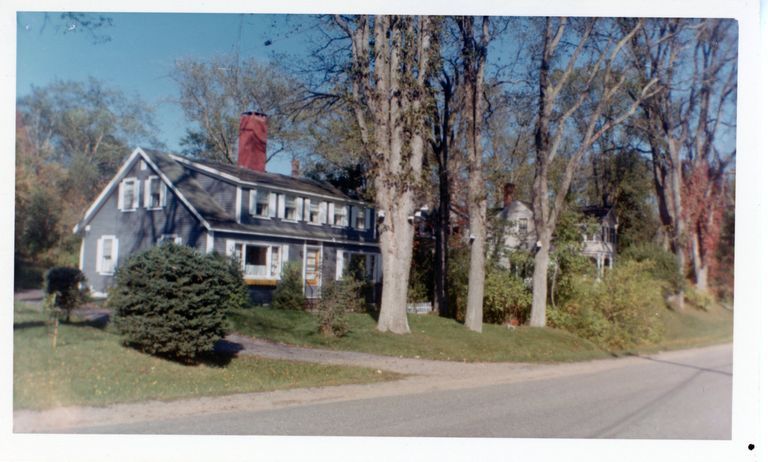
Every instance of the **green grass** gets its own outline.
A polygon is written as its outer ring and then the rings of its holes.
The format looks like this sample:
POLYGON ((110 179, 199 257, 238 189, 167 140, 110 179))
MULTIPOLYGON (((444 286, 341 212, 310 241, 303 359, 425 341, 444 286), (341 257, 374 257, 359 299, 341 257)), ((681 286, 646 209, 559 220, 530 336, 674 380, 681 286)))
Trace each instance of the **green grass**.
POLYGON ((152 356, 121 346, 119 337, 109 329, 103 330, 82 324, 60 325, 57 349, 52 350, 46 328, 39 313, 22 304, 17 304, 15 308, 14 331, 14 409, 38 409, 74 405, 105 405, 113 403, 173 399, 264 391, 287 388, 363 383, 396 379, 399 375, 387 372, 379 373, 370 369, 262 359, 251 357, 234 358, 227 364, 205 364, 187 366, 152 356))
POLYGON ((550 362, 587 360, 608 357, 608 353, 591 343, 566 332, 548 328, 519 327, 513 330, 502 326, 485 324, 482 335, 468 331, 463 325, 452 320, 430 315, 408 315, 411 335, 401 335, 377 332, 375 319, 366 314, 348 314, 350 332, 342 338, 327 338, 318 333, 316 317, 310 313, 263 308, 251 308, 229 313, 236 332, 246 335, 289 344, 338 350, 347 350, 402 357, 460 361, 493 361, 550 362))
POLYGON ((732 342, 733 338, 733 312, 716 304, 706 311, 689 305, 684 312, 679 313, 668 309, 660 311, 664 328, 662 340, 655 344, 640 347, 634 350, 641 352, 649 352, 699 347, 710 345, 732 342))

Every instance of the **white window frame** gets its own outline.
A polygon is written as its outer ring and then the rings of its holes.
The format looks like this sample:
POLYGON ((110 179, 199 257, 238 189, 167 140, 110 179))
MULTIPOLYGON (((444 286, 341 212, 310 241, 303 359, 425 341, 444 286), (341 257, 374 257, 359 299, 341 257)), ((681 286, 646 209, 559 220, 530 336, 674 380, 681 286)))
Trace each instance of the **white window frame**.
POLYGON ((182 238, 176 234, 162 234, 157 240, 157 244, 160 244, 166 241, 172 241, 175 243, 173 244, 181 245, 182 243, 182 238))
POLYGON ((119 246, 119 241, 115 235, 102 235, 97 241, 96 264, 96 272, 101 275, 110 276, 114 274, 117 265, 119 246), (103 246, 105 240, 112 240, 111 253, 111 267, 105 267, 104 257, 103 253, 104 245, 103 246))
POLYGON ((303 201, 302 199, 296 196, 292 195, 281 194, 279 197, 279 202, 278 206, 279 216, 283 221, 292 222, 298 222, 301 218, 301 204, 303 201), (292 202, 293 203, 293 207, 295 211, 295 214, 293 218, 289 218, 287 214, 287 209, 286 205, 292 202))
POLYGON ((252 217, 262 219, 269 219, 277 217, 277 194, 263 189, 251 189, 249 195, 249 213, 252 217), (259 204, 258 200, 263 200, 266 196, 266 201, 261 203, 266 205, 266 215, 262 214, 257 214, 257 205, 259 204))
POLYGON ((144 193, 144 205, 147 210, 162 210, 166 206, 167 196, 167 188, 161 179, 157 176, 150 176, 145 180, 144 193), (158 206, 150 207, 151 193, 152 189, 151 188, 153 180, 159 182, 159 194, 160 194, 158 206))
POLYGON ((118 189, 118 207, 121 211, 126 212, 131 212, 135 211, 139 208, 140 204, 140 196, 141 182, 135 177, 131 177, 129 178, 125 178, 122 180, 118 189), (126 208, 125 203, 125 188, 128 183, 132 184, 134 188, 133 195, 133 208, 126 208))
POLYGON ((369 282, 377 283, 381 281, 381 259, 380 254, 373 252, 355 251, 338 249, 336 255, 336 279, 337 281, 341 279, 350 261, 352 255, 360 255, 365 256, 365 270, 369 278, 368 277, 369 282))
POLYGON ((302 281, 302 286, 303 294, 308 298, 312 298, 312 299, 321 297, 323 281, 323 254, 324 252, 323 245, 309 245, 305 243, 303 248, 302 281), (307 283, 307 269, 308 251, 318 251, 318 263, 317 261, 318 272, 316 280, 316 289, 311 297, 307 297, 306 291, 307 283))
POLYGON ((289 246, 284 244, 278 244, 260 241, 240 241, 227 239, 226 244, 226 256, 233 256, 239 245, 240 257, 240 267, 243 272, 244 279, 273 280, 277 281, 281 279, 283 269, 288 259, 289 246), (246 273, 246 246, 267 248, 265 265, 267 273, 263 275, 251 274, 246 273), (274 251, 276 248, 277 252, 278 264, 276 268, 275 274, 272 274, 272 267, 274 251))
POLYGON ((329 222, 335 227, 344 228, 349 226, 349 207, 345 204, 338 204, 330 203, 329 208, 329 222), (336 217, 343 217, 341 223, 337 223, 336 217))
POLYGON ((305 212, 304 214, 306 223, 312 225, 319 226, 325 223, 328 219, 323 220, 323 214, 325 213, 327 218, 327 203, 323 201, 314 201, 310 199, 305 199, 305 212), (317 220, 312 220, 312 215, 314 212, 317 220), (313 207, 315 209, 313 212, 313 207))

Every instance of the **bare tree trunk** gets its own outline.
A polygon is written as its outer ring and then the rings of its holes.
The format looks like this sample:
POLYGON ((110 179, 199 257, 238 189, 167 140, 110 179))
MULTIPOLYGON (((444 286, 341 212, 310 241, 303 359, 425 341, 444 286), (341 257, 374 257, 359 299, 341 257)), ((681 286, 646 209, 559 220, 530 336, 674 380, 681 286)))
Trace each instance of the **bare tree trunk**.
POLYGON ((482 332, 484 288, 485 277, 486 223, 487 196, 484 183, 482 145, 481 147, 482 98, 484 79, 484 69, 489 37, 489 18, 485 15, 482 20, 482 32, 479 41, 474 38, 474 17, 463 17, 458 20, 463 37, 463 70, 465 139, 468 145, 469 169, 468 199, 470 228, 470 264, 465 325, 468 329, 477 332, 482 332))
POLYGON ((529 325, 536 327, 544 327, 546 324, 546 308, 547 286, 547 274, 549 263, 549 240, 545 239, 540 241, 541 245, 536 252, 534 259, 533 288, 533 298, 531 314, 529 325))
POLYGON ((700 241, 700 235, 698 232, 691 236, 691 259, 693 264, 694 276, 697 290, 704 292, 709 291, 708 278, 708 267, 705 255, 703 255, 702 248, 700 241))

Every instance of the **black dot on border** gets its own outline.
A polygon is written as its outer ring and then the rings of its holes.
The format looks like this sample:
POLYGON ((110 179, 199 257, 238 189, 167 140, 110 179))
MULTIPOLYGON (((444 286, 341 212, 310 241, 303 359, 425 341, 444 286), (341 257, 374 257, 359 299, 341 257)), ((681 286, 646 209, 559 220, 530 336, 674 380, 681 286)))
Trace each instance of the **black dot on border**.
POLYGON ((755 446, 755 445, 750 443, 748 446, 748 448, 750 451, 754 450, 755 446))

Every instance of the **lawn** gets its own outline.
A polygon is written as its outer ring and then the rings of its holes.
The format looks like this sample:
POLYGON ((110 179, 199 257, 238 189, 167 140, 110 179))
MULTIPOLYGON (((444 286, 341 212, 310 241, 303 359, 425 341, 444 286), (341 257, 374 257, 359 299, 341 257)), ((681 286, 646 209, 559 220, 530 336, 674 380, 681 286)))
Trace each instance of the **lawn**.
POLYGON ((347 367, 262 359, 251 357, 232 358, 228 363, 212 363, 188 366, 144 354, 122 346, 116 333, 76 322, 71 325, 61 325, 56 351, 52 350, 46 328, 40 314, 22 304, 16 304, 15 308, 14 331, 14 409, 38 409, 74 405, 105 405, 113 403, 143 401, 155 399, 164 400, 291 388, 374 382, 399 378, 397 374, 356 367, 347 367))
POLYGON ((664 326, 664 332, 662 340, 656 344, 643 346, 635 350, 639 352, 649 352, 699 347, 709 345, 732 342, 733 338, 733 311, 717 305, 706 311, 689 305, 684 312, 680 313, 666 309, 660 312, 664 326))
POLYGON ((603 358, 611 356, 593 344, 567 332, 546 328, 519 327, 512 329, 496 325, 484 324, 482 334, 468 331, 463 325, 455 321, 431 315, 409 315, 410 335, 399 335, 376 331, 376 322, 370 315, 354 313, 347 315, 351 331, 343 338, 330 338, 319 335, 315 316, 311 313, 255 307, 229 313, 235 330, 242 334, 289 344, 338 350, 347 350, 403 357, 459 361, 488 361, 547 362, 576 361, 603 358))

